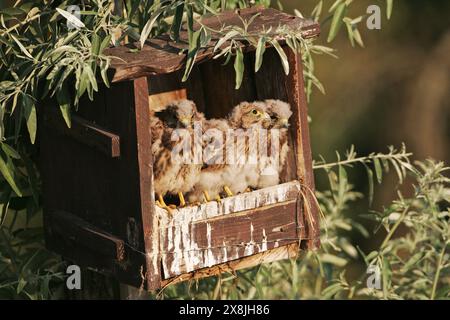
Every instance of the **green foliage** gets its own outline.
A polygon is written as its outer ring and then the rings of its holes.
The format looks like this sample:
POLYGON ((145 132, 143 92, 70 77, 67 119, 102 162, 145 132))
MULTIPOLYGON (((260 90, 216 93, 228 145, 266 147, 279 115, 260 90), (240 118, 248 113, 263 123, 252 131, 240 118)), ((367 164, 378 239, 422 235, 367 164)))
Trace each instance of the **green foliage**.
MULTIPOLYGON (((314 87, 324 93, 324 88, 315 75, 314 56, 324 54, 335 57, 333 49, 302 38, 298 31, 286 29, 282 26, 256 33, 247 32, 252 19, 243 22, 243 27, 233 26, 212 30, 202 26, 197 31, 192 28, 199 17, 228 9, 243 8, 251 4, 278 5, 272 1, 219 0, 147 1, 133 0, 115 1, 119 6, 113 7, 113 1, 99 0, 82 1, 81 19, 77 21, 66 9, 70 5, 80 5, 80 1, 18 0, 14 8, 0 9, 0 298, 48 299, 60 297, 64 277, 61 261, 43 248, 43 238, 41 225, 32 221, 41 219, 40 184, 33 145, 37 130, 36 115, 40 104, 55 96, 67 125, 71 124, 70 111, 86 93, 91 99, 102 83, 109 85, 106 73, 112 58, 102 54, 107 46, 131 42, 143 43, 149 38, 168 32, 173 40, 179 39, 180 24, 187 22, 189 38, 188 57, 184 80, 190 75, 198 50, 209 45, 213 31, 221 37, 214 50, 216 59, 223 57, 227 63, 233 59, 236 72, 236 89, 243 80, 244 66, 240 42, 245 41, 256 47, 255 73, 261 68, 266 44, 271 43, 276 48, 286 73, 290 69, 284 51, 279 48, 279 39, 284 39, 291 49, 302 53, 308 100, 314 87), (80 29, 68 30, 67 19, 75 22, 80 29)), ((200 298, 226 299, 281 298, 387 298, 441 299, 449 297, 450 278, 448 208, 450 189, 443 164, 429 161, 412 165, 404 148, 399 151, 390 148, 388 153, 357 157, 352 147, 343 160, 339 155, 335 163, 326 163, 323 159, 315 164, 315 169, 325 173, 329 184, 328 190, 317 191, 317 198, 324 213, 322 247, 319 252, 303 252, 297 260, 273 263, 215 278, 168 287, 159 294, 160 298, 200 298), (349 180, 348 169, 357 164, 364 166, 368 174, 370 203, 373 196, 374 184, 381 183, 388 169, 396 172, 400 182, 413 180, 414 193, 404 197, 399 191, 398 198, 381 211, 355 216, 353 207, 362 194, 354 190, 349 180), (385 237, 380 246, 367 254, 356 246, 349 234, 355 231, 367 238, 372 236, 360 219, 368 219, 376 224, 376 235, 385 237), (382 290, 366 289, 366 269, 359 267, 361 261, 368 265, 379 266, 383 274, 382 290)), ((351 45, 364 46, 358 26, 363 20, 364 14, 354 17, 347 16, 352 0, 338 0, 330 3, 320 0, 309 16, 320 23, 328 42, 333 41, 342 30, 346 31, 351 45)), ((393 1, 386 0, 386 16, 391 18, 393 1)), ((304 16, 300 11, 296 10, 297 16, 304 16)))
MULTIPOLYGON (((450 265, 449 230, 450 179, 443 175, 449 168, 445 168, 443 164, 433 161, 417 162, 416 166, 411 165, 404 150, 397 152, 392 150, 387 154, 375 154, 365 157, 344 160, 333 164, 322 165, 329 179, 329 189, 316 194, 325 216, 322 226, 322 248, 317 252, 303 252, 296 260, 276 262, 210 279, 170 286, 160 293, 159 298, 168 299, 327 299, 335 298, 346 299, 448 299, 450 295, 450 265), (391 162, 395 161, 406 172, 413 182, 414 190, 408 198, 399 193, 397 198, 381 212, 373 212, 356 216, 351 210, 352 204, 363 195, 355 191, 342 170, 342 166, 351 162, 376 166, 376 159, 384 159, 391 162), (365 238, 383 235, 381 244, 378 248, 366 254, 350 239, 350 233, 357 231, 365 238), (382 286, 381 290, 367 288, 367 281, 366 267, 356 267, 361 259, 366 266, 372 265, 380 267, 382 279, 382 286), (367 231, 360 221, 367 218, 376 223, 374 233, 367 231)), ((384 174, 387 167, 381 167, 384 174)))

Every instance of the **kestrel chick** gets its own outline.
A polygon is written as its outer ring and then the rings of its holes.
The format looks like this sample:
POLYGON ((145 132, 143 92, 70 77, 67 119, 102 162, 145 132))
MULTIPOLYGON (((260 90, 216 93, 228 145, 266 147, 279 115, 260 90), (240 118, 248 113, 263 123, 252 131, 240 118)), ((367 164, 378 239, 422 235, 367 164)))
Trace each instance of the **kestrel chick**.
POLYGON ((257 101, 255 102, 243 102, 234 107, 229 118, 230 126, 234 129, 245 129, 243 138, 238 136, 235 142, 236 146, 235 151, 235 163, 228 165, 224 173, 225 192, 230 196, 233 192, 237 193, 244 192, 249 186, 256 185, 258 180, 258 169, 259 155, 258 148, 261 130, 270 126, 271 120, 269 115, 265 110, 265 104, 257 101))
POLYGON ((260 164, 260 175, 257 184, 252 187, 259 188, 264 188, 278 184, 280 179, 280 175, 286 164, 287 155, 289 150, 288 137, 289 131, 288 133, 289 120, 292 114, 292 112, 289 104, 280 100, 264 100, 265 110, 271 117, 271 122, 269 127, 268 142, 268 155, 262 158, 260 164), (275 148, 275 143, 274 139, 279 139, 279 148, 275 148))
POLYGON ((151 115, 152 143, 153 166, 154 182, 154 190, 158 197, 159 205, 167 209, 168 207, 165 203, 163 197, 167 194, 178 194, 180 201, 180 207, 186 204, 184 198, 183 193, 190 191, 198 180, 198 176, 202 165, 194 163, 193 144, 193 125, 195 121, 203 121, 204 115, 198 111, 194 102, 187 100, 179 100, 169 103, 166 108, 151 115), (188 143, 187 147, 188 157, 188 161, 179 161, 182 159, 172 159, 172 150, 181 143, 188 143), (182 138, 180 143, 173 139, 175 134, 182 138), (177 129, 185 129, 176 132, 177 129))

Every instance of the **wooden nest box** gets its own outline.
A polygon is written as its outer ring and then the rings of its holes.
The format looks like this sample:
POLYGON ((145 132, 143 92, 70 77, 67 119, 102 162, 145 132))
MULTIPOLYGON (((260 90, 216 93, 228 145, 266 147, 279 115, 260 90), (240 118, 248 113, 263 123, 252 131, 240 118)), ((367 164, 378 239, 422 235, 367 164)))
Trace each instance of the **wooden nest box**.
MULTIPOLYGON (((261 69, 254 74, 255 52, 248 44, 244 49, 245 73, 241 88, 236 91, 233 63, 223 66, 223 61, 212 59, 212 47, 198 52, 197 61, 187 82, 181 82, 186 56, 178 54, 186 42, 173 43, 164 38, 149 40, 142 50, 137 52, 126 46, 107 49, 106 55, 122 58, 114 59, 111 67, 112 81, 110 88, 101 87, 94 97, 94 101, 83 100, 72 117, 72 128, 67 128, 56 106, 44 108, 40 117, 41 165, 44 201, 44 218, 47 247, 77 264, 114 275, 123 283, 154 290, 171 283, 215 274, 295 256, 300 249, 310 249, 319 247, 319 226, 312 193, 314 186, 301 57, 284 45, 290 68, 290 74, 286 76, 275 48, 267 48, 261 69), (294 169, 285 174, 280 185, 226 198, 220 203, 212 202, 176 210, 172 217, 155 205, 152 180, 151 132, 149 122, 149 109, 182 98, 192 99, 207 118, 222 118, 239 102, 269 99, 279 99, 290 103, 293 112, 290 129, 290 167, 294 169)), ((319 32, 318 24, 271 9, 251 8, 206 19, 202 22, 217 29, 222 24, 242 24, 238 15, 247 20, 256 13, 260 13, 249 29, 281 25, 301 29, 305 38, 316 36, 319 32)), ((187 36, 184 30, 180 37, 187 36)))

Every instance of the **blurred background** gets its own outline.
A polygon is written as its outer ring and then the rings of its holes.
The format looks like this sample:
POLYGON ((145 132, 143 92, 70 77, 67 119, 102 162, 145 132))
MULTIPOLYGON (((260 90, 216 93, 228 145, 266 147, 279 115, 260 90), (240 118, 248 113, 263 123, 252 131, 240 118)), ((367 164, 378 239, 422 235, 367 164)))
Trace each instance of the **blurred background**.
MULTIPOLYGON (((404 141, 408 151, 413 152, 413 159, 422 160, 429 158, 450 162, 450 1, 395 0, 391 20, 386 19, 386 1, 372 0, 358 0, 353 3, 346 15, 352 18, 365 14, 369 5, 376 4, 380 6, 382 15, 381 30, 368 30, 364 19, 359 28, 366 48, 351 47, 345 30, 341 30, 331 46, 337 50, 338 60, 328 56, 315 56, 316 75, 325 87, 326 95, 314 90, 309 107, 309 113, 312 118, 310 129, 314 159, 319 159, 318 155, 323 155, 327 161, 336 160, 335 150, 343 154, 353 143, 359 155, 365 155, 372 152, 386 152, 388 144, 400 148, 404 141)), ((381 185, 376 185, 373 209, 379 210, 397 196, 394 191, 397 178, 392 172, 381 185)), ((295 8, 309 18, 317 0, 281 0, 284 9, 292 13, 295 8)), ((363 168, 349 169, 350 179, 357 191, 368 192, 367 174, 363 168)), ((367 198, 360 201, 348 214, 357 219, 358 214, 368 212, 367 198)), ((360 244, 361 248, 370 250, 377 243, 372 237, 369 241, 355 235, 355 242, 360 244)), ((330 20, 322 22, 324 31, 316 43, 326 46, 330 20)), ((319 190, 327 187, 325 177, 316 171, 316 179, 319 190)), ((323 7, 328 9, 334 0, 326 0, 323 7)), ((401 192, 412 193, 410 184, 401 192)))

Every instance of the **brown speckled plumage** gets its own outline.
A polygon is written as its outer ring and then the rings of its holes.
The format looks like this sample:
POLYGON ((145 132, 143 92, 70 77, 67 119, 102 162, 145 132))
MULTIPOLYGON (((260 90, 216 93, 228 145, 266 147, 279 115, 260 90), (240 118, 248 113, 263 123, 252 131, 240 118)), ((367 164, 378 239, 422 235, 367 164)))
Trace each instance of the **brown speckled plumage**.
MULTIPOLYGON (((186 129, 181 131, 193 138, 193 125, 195 121, 203 121, 203 114, 198 112, 194 103, 188 100, 180 100, 173 102, 161 111, 156 112, 151 115, 152 141, 153 168, 154 180, 154 189, 156 193, 163 196, 167 194, 175 194, 179 192, 185 193, 191 190, 197 181, 201 166, 200 164, 190 163, 186 163, 172 159, 172 149, 181 143, 181 142, 171 140, 175 129, 186 129)), ((192 143, 189 150, 193 153, 192 143)))

